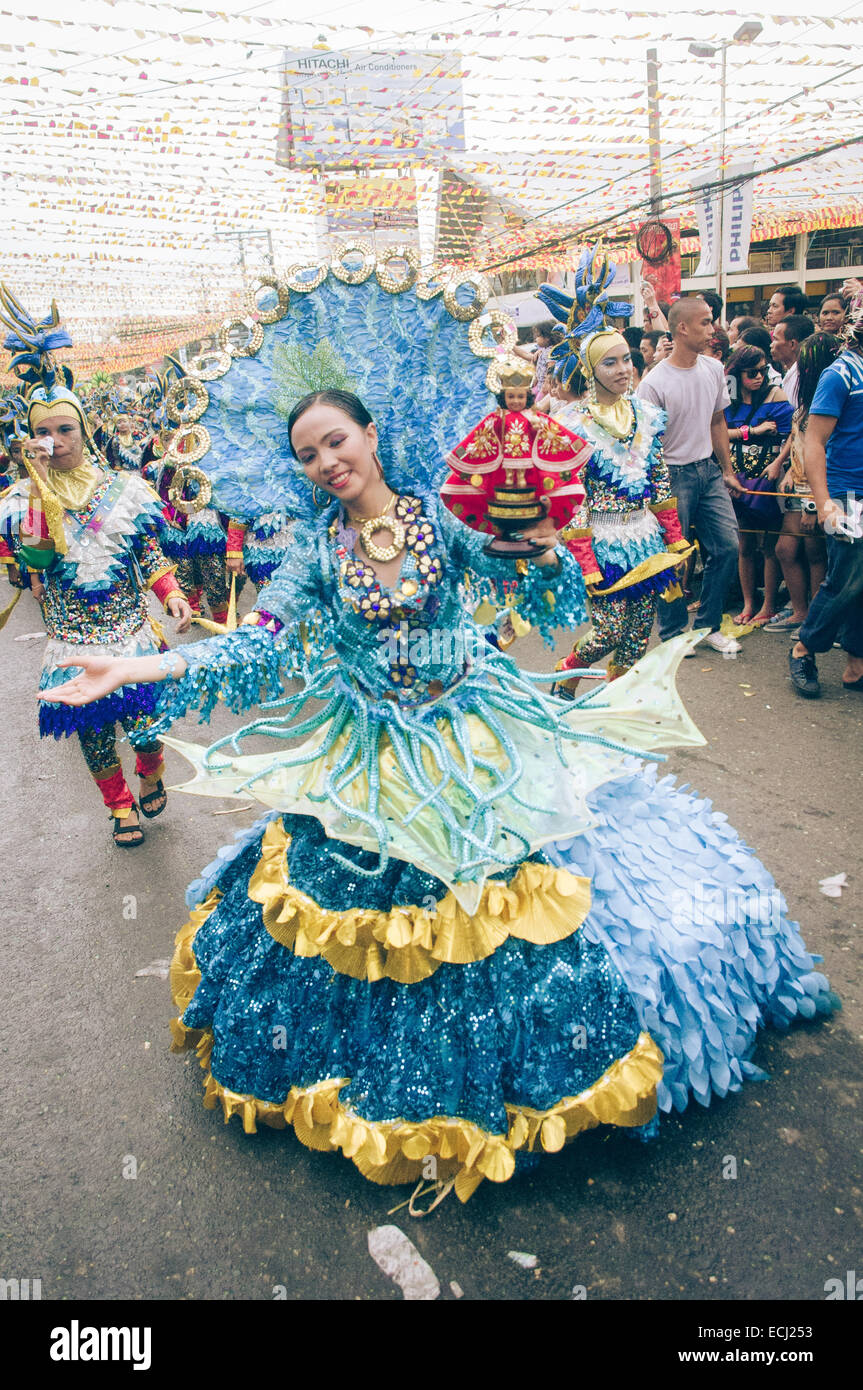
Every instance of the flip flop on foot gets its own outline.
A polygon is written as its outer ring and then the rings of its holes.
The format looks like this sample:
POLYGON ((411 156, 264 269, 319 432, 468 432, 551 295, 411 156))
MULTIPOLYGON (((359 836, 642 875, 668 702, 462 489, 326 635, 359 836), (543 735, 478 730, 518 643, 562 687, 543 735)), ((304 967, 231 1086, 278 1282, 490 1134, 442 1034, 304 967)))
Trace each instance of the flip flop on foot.
POLYGON ((733 621, 736 626, 742 626, 752 624, 754 617, 752 610, 745 610, 733 617, 733 621))

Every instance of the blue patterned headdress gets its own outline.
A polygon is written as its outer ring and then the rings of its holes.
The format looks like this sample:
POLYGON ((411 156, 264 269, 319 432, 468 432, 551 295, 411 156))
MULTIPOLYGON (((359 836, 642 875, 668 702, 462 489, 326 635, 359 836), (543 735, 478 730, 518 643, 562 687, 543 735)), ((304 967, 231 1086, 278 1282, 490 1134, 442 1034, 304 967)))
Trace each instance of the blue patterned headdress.
POLYGON ((536 294, 557 321, 564 325, 566 336, 564 341, 551 350, 550 358, 559 364, 559 375, 567 387, 576 370, 585 366, 584 351, 590 339, 597 333, 610 330, 609 317, 629 318, 633 306, 625 301, 611 301, 608 290, 614 278, 614 267, 598 245, 583 252, 577 268, 575 295, 571 296, 549 284, 543 284, 536 294))
POLYGON ((27 437, 26 423, 27 411, 26 402, 19 394, 11 394, 0 399, 0 438, 7 449, 15 440, 27 437))
POLYGON ((70 369, 55 362, 52 354, 56 349, 72 346, 72 339, 60 322, 56 301, 52 302, 51 313, 41 321, 36 321, 5 285, 0 285, 0 320, 10 330, 3 345, 14 354, 8 368, 25 384, 28 429, 33 427, 35 417, 44 417, 52 412, 77 416, 84 431, 88 433, 86 414, 83 404, 73 390, 74 378, 70 369))
MULTIPOLYGON (((247 301, 248 317, 228 320, 219 332, 220 347, 189 362, 182 385, 167 402, 173 422, 180 426, 168 452, 169 462, 197 464, 209 476, 215 507, 245 521, 282 507, 292 516, 309 519, 315 515, 311 486, 291 453, 286 424, 291 405, 310 390, 347 383, 375 420, 379 430, 379 454, 389 482, 397 491, 436 487, 447 474, 446 453, 494 406, 486 376, 498 345, 490 331, 499 324, 481 318, 490 290, 481 275, 464 271, 447 282, 419 281, 419 256, 410 248, 392 248, 378 257, 371 247, 358 249, 343 248, 320 267, 295 267, 283 277, 262 276, 247 301), (407 263, 407 273, 396 278, 389 266, 395 258, 407 263)), ((497 319, 514 340, 516 328, 502 313, 497 319)))

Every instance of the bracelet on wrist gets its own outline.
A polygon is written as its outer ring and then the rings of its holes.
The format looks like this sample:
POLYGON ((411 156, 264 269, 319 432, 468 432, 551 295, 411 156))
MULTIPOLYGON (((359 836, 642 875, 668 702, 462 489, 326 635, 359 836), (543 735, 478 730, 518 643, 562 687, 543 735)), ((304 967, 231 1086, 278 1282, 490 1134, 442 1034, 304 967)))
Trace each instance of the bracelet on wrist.
POLYGON ((177 680, 181 679, 181 673, 178 669, 178 664, 182 659, 179 654, 173 651, 168 651, 163 654, 160 659, 158 665, 158 669, 167 673, 170 679, 177 680))

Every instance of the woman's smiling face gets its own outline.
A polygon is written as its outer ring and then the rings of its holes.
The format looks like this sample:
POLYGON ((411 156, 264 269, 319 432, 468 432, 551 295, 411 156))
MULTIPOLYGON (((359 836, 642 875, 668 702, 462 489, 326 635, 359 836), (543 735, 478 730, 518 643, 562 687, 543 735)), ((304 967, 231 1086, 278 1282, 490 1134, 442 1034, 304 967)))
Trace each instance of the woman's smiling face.
POLYGON ((377 429, 374 422, 364 428, 336 406, 319 402, 304 411, 293 427, 291 442, 295 454, 310 482, 346 503, 356 500, 379 475, 374 453, 378 440, 377 429))

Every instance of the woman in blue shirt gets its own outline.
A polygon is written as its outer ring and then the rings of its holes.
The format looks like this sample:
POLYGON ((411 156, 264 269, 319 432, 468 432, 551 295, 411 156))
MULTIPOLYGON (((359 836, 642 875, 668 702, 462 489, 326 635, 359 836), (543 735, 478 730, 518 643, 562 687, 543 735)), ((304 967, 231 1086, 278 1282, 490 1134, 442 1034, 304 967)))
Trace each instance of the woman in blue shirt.
POLYGON ((774 551, 781 515, 775 495, 779 471, 778 456, 791 427, 793 409, 780 387, 771 384, 767 378, 768 364, 764 352, 758 347, 747 343, 735 351, 726 368, 732 402, 725 411, 736 477, 746 491, 745 495, 733 500, 740 528, 739 551, 739 576, 743 599, 742 611, 735 617, 735 623, 764 625, 774 615, 780 574, 774 551), (763 555, 764 593, 761 608, 756 611, 756 555, 760 549, 763 555))

